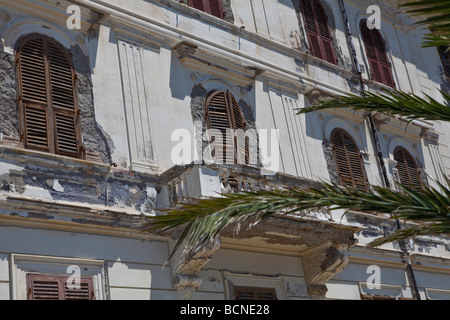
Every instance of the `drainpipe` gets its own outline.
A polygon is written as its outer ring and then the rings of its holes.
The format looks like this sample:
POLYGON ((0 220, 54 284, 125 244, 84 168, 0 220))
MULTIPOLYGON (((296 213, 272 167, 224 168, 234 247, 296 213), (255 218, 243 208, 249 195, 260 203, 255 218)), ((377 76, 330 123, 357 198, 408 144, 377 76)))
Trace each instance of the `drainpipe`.
MULTIPOLYGON (((346 30, 345 31, 348 44, 350 48, 353 62, 353 72, 358 76, 361 87, 361 92, 365 94, 365 85, 361 70, 352 39, 352 35, 345 7, 343 0, 339 0, 342 14, 344 21, 346 30)), ((386 166, 382 154, 377 132, 375 126, 372 113, 369 113, 368 118, 373 139, 375 143, 375 151, 377 155, 378 163, 381 169, 385 187, 390 188, 391 186, 387 173, 386 166)), ((406 269, 414 294, 415 300, 421 300, 412 266, 409 253, 406 246, 405 241, 399 241, 400 247, 403 253, 402 258, 403 261, 406 265, 406 269)), ((400 221, 396 218, 397 230, 401 229, 400 221)))

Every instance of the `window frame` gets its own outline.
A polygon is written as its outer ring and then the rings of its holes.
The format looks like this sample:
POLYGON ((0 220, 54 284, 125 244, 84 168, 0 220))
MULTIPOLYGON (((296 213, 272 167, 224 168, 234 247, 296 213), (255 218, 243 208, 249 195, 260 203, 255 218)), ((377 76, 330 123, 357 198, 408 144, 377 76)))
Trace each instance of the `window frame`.
POLYGON ((444 74, 448 77, 450 77, 450 46, 438 46, 437 48, 438 52, 441 62, 443 69, 444 74), (448 58, 444 58, 444 54, 448 56, 448 58))
POLYGON ((338 174, 339 180, 339 184, 343 186, 349 186, 347 182, 351 182, 351 187, 363 190, 358 188, 362 183, 364 186, 364 191, 369 191, 369 184, 368 179, 363 160, 363 156, 357 144, 351 135, 345 130, 341 128, 334 128, 330 135, 330 139, 332 147, 334 160, 336 165, 336 169, 338 174), (351 165, 353 162, 349 154, 345 141, 346 140, 342 141, 343 151, 345 159, 338 157, 337 150, 337 145, 334 143, 335 137, 338 133, 343 139, 347 138, 353 145, 356 151, 359 162, 357 165, 359 165, 361 169, 361 175, 363 180, 359 179, 355 179, 355 175, 353 171, 354 171, 355 167, 351 165), (343 172, 341 165, 339 164, 346 161, 347 167, 348 175, 343 172))
POLYGON ((82 145, 80 111, 78 107, 78 90, 77 77, 69 51, 57 41, 53 38, 43 34, 35 33, 23 36, 17 42, 15 50, 17 86, 20 134, 20 138, 23 143, 25 148, 80 159, 84 159, 85 155, 82 145), (46 103, 44 104, 24 98, 24 89, 23 82, 24 78, 23 69, 22 51, 27 45, 36 40, 42 41, 42 55, 45 79, 44 81, 45 85, 46 103), (73 99, 73 109, 71 110, 56 105, 56 101, 52 93, 52 86, 56 87, 58 85, 52 85, 52 81, 56 76, 51 74, 50 55, 49 51, 51 46, 60 54, 71 73, 71 80, 73 99), (47 147, 40 146, 31 144, 27 131, 27 108, 38 110, 45 110, 46 127, 42 129, 47 131, 47 147), (57 119, 58 115, 62 118, 67 117, 66 120, 72 117, 73 125, 68 128, 73 129, 74 139, 69 141, 76 147, 76 152, 70 152, 60 147, 62 140, 58 138, 57 119))
POLYGON ((371 29, 367 28, 367 19, 362 19, 360 23, 360 32, 365 52, 366 58, 368 62, 370 74, 370 79, 377 82, 395 89, 396 87, 392 69, 392 63, 389 58, 387 50, 386 42, 380 31, 375 28, 371 29), (369 39, 372 46, 372 50, 368 41, 369 39), (370 36, 370 39, 366 38, 370 36))
MULTIPOLYGON (((208 130, 217 130, 221 131, 223 139, 222 146, 224 153, 221 158, 222 163, 229 164, 227 157, 229 150, 225 145, 227 136, 228 130, 237 130, 242 129, 244 136, 233 135, 233 164, 239 164, 241 165, 249 163, 249 145, 248 138, 245 134, 247 125, 243 114, 234 96, 230 90, 217 90, 209 94, 205 104, 205 115, 206 125, 208 130), (212 120, 212 112, 210 106, 213 99, 222 94, 224 95, 226 117, 228 120, 228 127, 213 127, 212 120), (238 143, 242 142, 242 138, 245 144, 244 147, 238 143), (224 135, 223 130, 227 131, 224 135)), ((212 155, 215 160, 219 160, 217 153, 212 155)), ((222 113, 222 124, 225 119, 225 117, 222 113)), ((210 143, 213 144, 212 137, 210 138, 210 143)), ((213 149, 217 150, 217 145, 215 145, 213 149)), ((236 132, 240 131, 233 131, 236 132)))
POLYGON ((396 168, 398 175, 399 182, 403 185, 410 187, 417 190, 422 188, 423 186, 421 177, 421 173, 418 166, 416 161, 413 156, 405 147, 401 146, 396 146, 393 152, 393 158, 396 163, 396 168), (411 168, 408 165, 408 161, 407 157, 413 165, 415 172, 411 172, 411 168), (397 156, 400 151, 404 161, 400 161, 397 156), (399 171, 399 165, 400 163, 403 167, 399 171), (419 184, 418 185, 412 180, 416 180, 419 184), (414 178, 413 175, 417 175, 414 178))
POLYGON ((329 20, 324 7, 320 0, 299 0, 301 13, 303 18, 304 26, 310 50, 312 55, 317 58, 328 62, 337 65, 337 59, 335 50, 333 44, 333 38, 329 24, 329 20), (310 7, 310 11, 312 16, 313 21, 310 22, 306 14, 306 6, 310 7), (321 23, 326 25, 327 30, 323 31, 320 26, 321 23), (308 26, 313 22, 315 30, 311 30, 308 26), (325 37, 322 33, 324 32, 328 33, 328 37, 325 37), (320 13, 316 12, 318 8, 321 12, 320 13), (324 18, 319 22, 319 17, 324 18), (326 46, 328 46, 328 55, 326 46))

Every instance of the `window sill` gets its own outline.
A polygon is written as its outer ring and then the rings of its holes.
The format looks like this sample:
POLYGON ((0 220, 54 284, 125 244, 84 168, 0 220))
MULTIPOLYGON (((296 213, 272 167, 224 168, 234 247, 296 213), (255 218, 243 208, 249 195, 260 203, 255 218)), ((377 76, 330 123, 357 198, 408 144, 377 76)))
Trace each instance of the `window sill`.
POLYGON ((30 149, 26 149, 18 142, 10 140, 7 141, 4 136, 3 141, 0 141, 0 159, 8 160, 25 164, 32 164, 47 167, 56 167, 67 170, 74 170, 91 172, 95 168, 95 172, 102 172, 106 175, 110 169, 110 165, 102 162, 100 158, 91 156, 86 160, 69 157, 30 149))

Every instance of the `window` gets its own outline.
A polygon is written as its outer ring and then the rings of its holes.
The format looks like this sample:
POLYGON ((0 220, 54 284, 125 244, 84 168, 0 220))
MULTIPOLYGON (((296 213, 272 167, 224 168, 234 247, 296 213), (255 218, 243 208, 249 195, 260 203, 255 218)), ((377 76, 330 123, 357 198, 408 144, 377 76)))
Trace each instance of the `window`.
POLYGON ((367 26, 367 20, 362 20, 360 26, 362 37, 364 44, 368 60, 371 73, 371 78, 373 80, 394 88, 395 86, 391 69, 391 65, 388 59, 387 53, 384 41, 382 37, 380 32, 376 29, 369 29, 367 26))
POLYGON ((47 36, 34 34, 21 40, 17 48, 17 62, 19 101, 19 108, 21 128, 21 138, 24 142, 26 148, 79 158, 81 157, 79 118, 77 106, 75 74, 67 51, 58 43, 47 36))
POLYGON ((82 277, 80 281, 80 289, 71 289, 67 284, 68 276, 60 276, 36 274, 27 274, 27 286, 28 300, 95 300, 93 285, 93 279, 88 277, 82 277))
POLYGON ((415 189, 421 189, 421 183, 420 174, 418 168, 414 159, 410 153, 403 147, 397 147, 394 151, 394 159, 397 163, 396 167, 399 175, 400 183, 407 186, 410 186, 415 189))
POLYGON ((222 0, 188 0, 188 5, 192 7, 212 15, 219 18, 224 19, 224 12, 223 7, 222 0))
POLYGON ((383 301, 392 300, 416 300, 413 298, 396 297, 390 296, 376 295, 362 294, 361 295, 361 300, 379 300, 383 301))
POLYGON ((342 129, 335 129, 331 135, 331 142, 334 156, 341 185, 348 187, 353 187, 362 190, 367 191, 369 186, 363 165, 362 156, 358 149, 356 144, 350 135, 342 129))
POLYGON ((320 59, 325 60, 333 64, 337 64, 332 42, 331 33, 328 24, 328 20, 324 9, 321 3, 317 0, 300 0, 307 37, 312 55, 320 59))
POLYGON ((239 287, 235 287, 235 294, 236 300, 277 300, 277 297, 275 289, 271 288, 265 288, 239 287))
POLYGON ((222 141, 217 140, 217 137, 213 137, 211 143, 214 143, 214 154, 211 155, 217 160, 229 164, 248 164, 248 141, 245 134, 246 126, 244 121, 244 117, 236 100, 229 90, 224 91, 217 91, 210 95, 206 103, 206 120, 208 128, 211 130, 213 136, 215 135, 215 131, 221 134, 222 141))
POLYGON ((444 70, 445 75, 448 77, 450 77, 450 53, 449 46, 441 46, 437 48, 441 59, 444 70))

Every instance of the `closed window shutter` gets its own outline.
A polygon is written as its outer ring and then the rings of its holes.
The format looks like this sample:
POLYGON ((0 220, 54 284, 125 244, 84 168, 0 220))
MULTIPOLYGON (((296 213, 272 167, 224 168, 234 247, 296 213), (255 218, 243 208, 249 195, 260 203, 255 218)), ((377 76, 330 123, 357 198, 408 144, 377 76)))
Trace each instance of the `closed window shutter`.
POLYGON ((208 99, 206 105, 206 118, 208 129, 221 131, 223 141, 214 143, 216 154, 212 155, 217 159, 226 163, 245 164, 248 158, 247 147, 245 137, 245 123, 244 118, 237 102, 229 90, 226 91, 218 91, 212 94, 208 99), (233 133, 231 132, 236 133, 235 137, 233 133))
POLYGON ((189 5, 196 9, 203 11, 204 11, 204 9, 203 0, 190 0, 189 3, 189 5))
POLYGON ((212 15, 222 19, 224 18, 224 16, 222 0, 188 0, 188 5, 192 7, 212 15))
POLYGON ((352 187, 366 191, 368 190, 368 183, 362 161, 362 157, 353 139, 343 129, 335 129, 331 136, 331 141, 341 185, 348 187, 352 187))
POLYGON ((382 37, 380 33, 377 29, 372 29, 372 30, 367 27, 367 20, 363 20, 361 23, 361 32, 367 56, 371 70, 371 75, 373 80, 384 84, 391 87, 395 87, 390 62, 389 62, 384 42, 382 37))
POLYGON ((45 36, 33 35, 21 42, 18 51, 18 78, 20 98, 19 103, 23 120, 23 137, 26 147, 74 157, 80 157, 80 144, 81 140, 78 119, 76 96, 76 86, 75 75, 67 53, 53 40, 45 36))
POLYGON ((222 0, 209 0, 209 13, 214 16, 223 19, 224 17, 223 15, 222 0))
POLYGON ((248 144, 245 133, 246 127, 243 115, 237 102, 233 95, 229 94, 230 102, 230 111, 232 112, 233 126, 235 132, 234 143, 236 159, 237 164, 248 164, 248 144))
POLYGON ((301 0, 303 16, 305 23, 305 27, 312 55, 316 57, 327 61, 336 65, 336 59, 332 42, 331 33, 328 24, 328 19, 321 3, 317 0, 301 0))
POLYGON ((66 57, 61 50, 51 43, 49 43, 49 64, 51 85, 52 103, 53 110, 55 114, 56 134, 56 153, 63 154, 78 156, 78 151, 76 124, 76 117, 74 87, 75 80, 71 66, 68 62, 66 57))
POLYGON ((235 292, 236 300, 277 300, 277 297, 275 289, 271 288, 262 288, 242 287, 235 287, 235 292))
POLYGON ((397 168, 401 184, 411 187, 415 189, 420 189, 422 184, 421 183, 420 174, 418 168, 414 159, 410 153, 406 149, 402 147, 397 147, 394 151, 394 159, 397 163, 396 168, 397 168))
POLYGON ((82 277, 80 280, 80 289, 69 288, 67 284, 68 276, 45 275, 41 274, 27 274, 27 284, 28 300, 95 300, 93 285, 93 279, 90 277, 82 277))
POLYGON ((20 101, 24 118, 23 124, 24 130, 23 137, 26 147, 49 151, 50 136, 47 124, 49 123, 47 89, 46 62, 44 58, 44 45, 42 39, 32 39, 21 48, 19 70, 20 75, 19 79, 20 95, 20 101))

